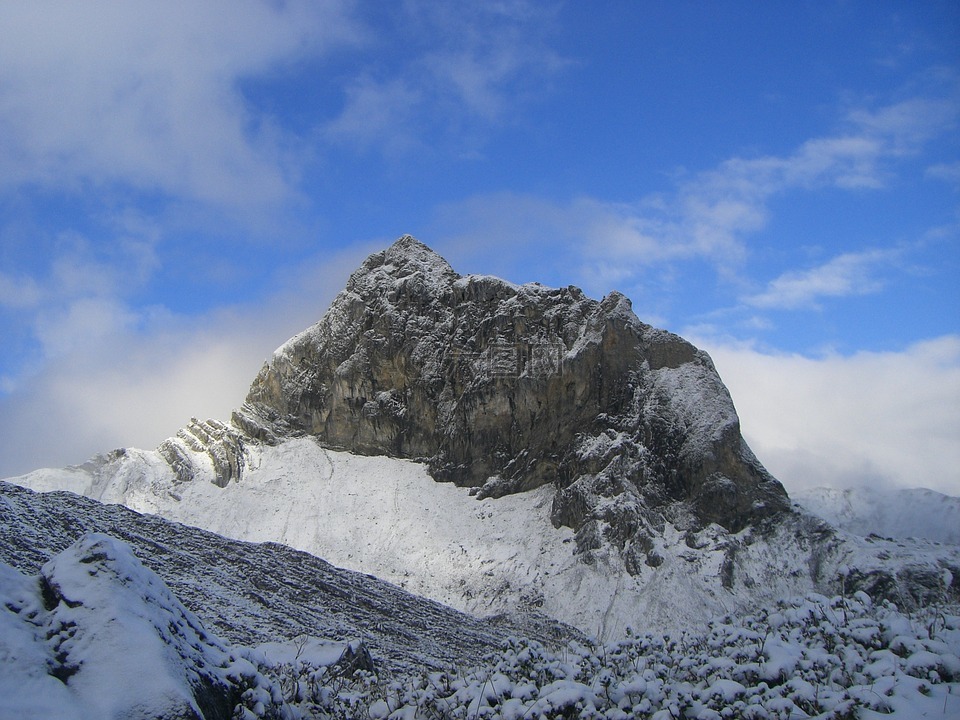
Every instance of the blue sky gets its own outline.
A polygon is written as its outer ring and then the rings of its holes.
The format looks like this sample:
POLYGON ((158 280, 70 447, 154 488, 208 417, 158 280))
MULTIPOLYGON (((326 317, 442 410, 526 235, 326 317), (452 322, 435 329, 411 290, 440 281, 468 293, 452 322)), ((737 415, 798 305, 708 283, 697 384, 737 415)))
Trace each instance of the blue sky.
POLYGON ((710 351, 734 396, 748 441, 788 488, 822 483, 920 485, 960 494, 960 12, 956 2, 484 2, 5 3, 0 8, 0 398, 0 476, 71 463, 117 446, 153 447, 192 416, 227 417, 261 364, 281 341, 316 320, 363 256, 410 232, 444 255, 461 272, 493 273, 518 282, 580 286, 597 298, 616 288, 631 297, 640 318, 682 334, 710 351))

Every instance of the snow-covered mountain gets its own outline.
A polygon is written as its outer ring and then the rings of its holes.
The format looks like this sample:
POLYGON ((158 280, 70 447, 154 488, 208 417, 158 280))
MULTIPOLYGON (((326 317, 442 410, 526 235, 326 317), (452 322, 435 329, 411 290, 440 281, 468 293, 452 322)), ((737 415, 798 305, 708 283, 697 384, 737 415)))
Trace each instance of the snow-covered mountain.
POLYGON ((210 459, 196 450, 193 461, 198 473, 191 482, 179 483, 158 451, 131 450, 96 459, 82 467, 37 471, 16 480, 37 490, 68 489, 106 503, 116 503, 240 540, 282 543, 323 558, 337 566, 376 576, 415 593, 479 616, 536 609, 591 634, 615 638, 627 628, 682 628, 701 625, 712 616, 815 590, 835 593, 851 582, 850 567, 862 572, 861 585, 874 593, 879 586, 910 606, 938 594, 945 569, 960 579, 960 550, 921 541, 867 540, 837 532, 818 519, 798 511, 785 513, 778 521, 732 533, 713 524, 692 532, 667 523, 654 545, 659 561, 631 575, 617 551, 595 552, 588 564, 577 554, 574 532, 550 525, 551 487, 496 498, 471 496, 468 489, 433 481, 423 464, 379 456, 369 457, 323 448, 314 438, 300 437, 272 446, 248 447, 244 480, 218 487, 210 459))
MULTIPOLYGON (((912 532, 917 515, 891 513, 857 495, 808 495, 803 500, 835 524, 791 502, 743 441, 733 403, 708 356, 680 338, 639 321, 622 295, 592 301, 576 288, 554 289, 459 274, 427 247, 407 236, 363 263, 320 321, 276 350, 229 421, 194 419, 155 450, 119 449, 73 468, 37 470, 0 486, 0 716, 103 715, 210 717, 596 717, 851 716, 857 711, 910 715, 948 706, 960 676, 960 619, 944 610, 960 600, 960 550, 949 535, 912 532), (128 660, 150 675, 150 681, 106 692, 111 676, 129 677, 128 660), (591 646, 588 635, 612 642, 591 646)), ((950 503, 938 499, 936 511, 924 501, 927 522, 952 522, 950 503)))
POLYGON ((408 236, 364 261, 319 323, 282 345, 254 381, 246 401, 229 422, 194 420, 154 451, 120 450, 75 468, 36 471, 13 481, 38 490, 66 489, 245 540, 281 542, 479 616, 536 609, 588 632, 614 638, 626 627, 684 628, 704 623, 713 615, 807 592, 865 589, 914 605, 960 593, 960 553, 953 547, 855 538, 794 507, 742 440, 733 403, 708 357, 681 338, 641 323, 620 294, 592 301, 577 290, 512 285, 496 278, 459 275, 429 248, 408 236))
POLYGON ((861 488, 845 489, 819 487, 793 493, 794 500, 840 529, 863 536, 872 534, 895 538, 921 538, 932 541, 956 545, 960 544, 960 499, 925 488, 907 489, 861 488))

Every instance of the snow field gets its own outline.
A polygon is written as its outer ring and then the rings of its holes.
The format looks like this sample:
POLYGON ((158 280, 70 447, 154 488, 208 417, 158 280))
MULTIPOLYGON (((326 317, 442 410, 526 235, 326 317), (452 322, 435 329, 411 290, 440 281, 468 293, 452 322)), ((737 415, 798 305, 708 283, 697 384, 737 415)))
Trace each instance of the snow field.
POLYGON ((213 467, 206 453, 193 455, 199 475, 190 483, 175 483, 171 469, 155 451, 128 450, 123 458, 99 469, 38 470, 13 481, 39 491, 67 489, 106 503, 116 503, 240 540, 281 543, 315 555, 343 568, 374 575, 412 592, 480 617, 533 608, 599 637, 616 637, 628 625, 676 627, 731 609, 732 600, 721 593, 719 578, 722 552, 703 552, 693 561, 678 556, 688 550, 681 533, 668 525, 660 549, 665 564, 640 576, 627 575, 618 552, 598 552, 591 566, 574 556, 573 530, 551 526, 550 514, 554 488, 546 486, 525 493, 478 500, 466 489, 434 481, 423 464, 380 456, 370 457, 324 449, 311 438, 296 438, 277 445, 249 449, 242 481, 221 488, 213 484, 213 467))
MULTIPOLYGON (((156 451, 132 450, 75 468, 39 470, 12 481, 38 491, 65 489, 245 541, 281 543, 312 554, 342 568, 373 575, 407 590, 479 617, 535 609, 601 639, 619 638, 628 626, 641 630, 702 627, 713 616, 761 606, 779 598, 802 595, 813 590, 811 548, 803 540, 808 520, 798 516, 759 536, 748 531, 735 536, 712 524, 692 536, 667 523, 661 534, 651 539, 662 562, 658 567, 641 566, 635 576, 626 572, 621 554, 609 546, 592 552, 589 564, 574 554, 573 531, 552 526, 550 516, 555 489, 548 485, 529 492, 479 500, 466 489, 434 481, 423 464, 381 456, 369 457, 325 449, 309 437, 288 440, 276 446, 247 446, 243 478, 222 488, 215 485, 213 464, 206 453, 193 452, 192 460, 198 474, 190 483, 177 482, 170 467, 156 451), (722 582, 731 542, 736 545, 732 582, 722 582)), ((928 572, 940 572, 940 558, 950 556, 949 549, 922 541, 898 542, 845 536, 817 561, 821 578, 832 578, 846 566, 868 573, 921 564, 928 572)))

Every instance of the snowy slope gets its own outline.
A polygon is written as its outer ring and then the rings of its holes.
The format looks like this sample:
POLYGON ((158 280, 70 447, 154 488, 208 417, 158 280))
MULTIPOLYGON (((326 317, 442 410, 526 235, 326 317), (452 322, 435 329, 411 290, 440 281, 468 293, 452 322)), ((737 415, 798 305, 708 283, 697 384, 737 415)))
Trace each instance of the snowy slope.
POLYGON ((845 489, 818 487, 793 493, 794 500, 837 527, 852 533, 863 535, 876 534, 884 537, 901 538, 915 537, 943 543, 960 544, 960 498, 945 495, 929 489, 895 489, 867 488, 845 489))
POLYGON ((476 662, 511 636, 533 636, 558 644, 578 635, 570 628, 533 614, 483 621, 414 595, 375 578, 339 569, 313 556, 274 543, 252 544, 226 539, 219 535, 148 515, 141 515, 119 505, 106 505, 69 493, 38 493, 0 481, 0 561, 27 575, 37 575, 48 561, 87 533, 108 534, 127 543, 148 568, 157 574, 208 629, 231 643, 248 646, 287 641, 309 635, 344 643, 363 640, 378 667, 394 671, 407 666, 426 667, 476 662))
POLYGON ((681 530, 684 517, 665 525, 650 552, 660 560, 629 575, 618 552, 595 553, 589 565, 575 554, 572 530, 553 527, 549 517, 554 489, 548 485, 529 492, 479 500, 465 489, 433 481, 422 464, 382 457, 365 457, 327 450, 310 438, 296 438, 274 446, 248 446, 244 479, 220 487, 213 482, 214 469, 207 455, 198 452, 193 463, 207 472, 186 483, 177 482, 169 465, 156 452, 129 450, 68 470, 38 470, 13 481, 40 491, 63 487, 107 503, 116 503, 239 539, 284 543, 346 568, 375 575, 410 591, 478 616, 535 608, 589 634, 615 638, 626 628, 680 628, 701 625, 714 615, 815 590, 838 591, 851 567, 863 567, 870 582, 879 587, 888 580, 880 577, 886 562, 895 578, 941 578, 944 568, 955 567, 960 578, 960 553, 955 549, 841 537, 815 519, 794 512, 766 529, 749 529, 734 535, 713 524, 697 532, 681 530))
MULTIPOLYGON (((625 634, 603 645, 580 638, 554 647, 512 636, 477 664, 431 667, 416 662, 379 672, 358 644, 303 637, 292 642, 268 642, 255 649, 232 646, 218 639, 124 543, 102 534, 87 534, 48 561, 31 577, 0 561, 0 718, 92 720, 104 717, 261 718, 489 718, 493 720, 566 717, 716 720, 722 717, 779 718, 881 718, 954 717, 960 709, 960 618, 947 607, 907 615, 888 603, 873 603, 865 593, 830 598, 814 594, 713 621, 705 632, 625 634)), ((63 493, 43 495, 0 483, 3 506, 0 558, 23 562, 42 554, 40 537, 55 545, 87 523, 110 523, 140 544, 138 553, 175 578, 191 597, 186 575, 206 586, 198 608, 217 618, 217 582, 254 583, 236 595, 255 602, 274 592, 268 615, 257 616, 235 604, 226 613, 246 615, 245 633, 256 636, 285 621, 318 589, 341 598, 326 614, 350 614, 355 608, 383 598, 355 596, 358 584, 346 574, 325 574, 323 584, 257 549, 283 550, 277 546, 250 546, 217 565, 237 542, 63 493), (193 555, 188 567, 171 563, 168 543, 177 543, 193 555), (286 603, 269 585, 273 576, 300 596, 300 603, 286 603)), ((427 638, 478 639, 470 620, 449 611, 418 619, 401 603, 393 607, 417 656, 430 646, 427 638)), ((380 625, 370 626, 370 644, 383 646, 386 638, 380 625)))
POLYGON ((60 718, 64 720, 98 720, 102 718, 213 718, 217 717, 280 718, 280 687, 262 676, 254 663, 206 631, 196 616, 188 611, 153 572, 143 566, 126 545, 106 535, 89 534, 47 562, 37 576, 29 577, 0 562, 0 718, 60 718))
MULTIPOLYGON (((625 605, 637 603, 640 593, 613 556, 608 568, 589 567, 573 556, 572 531, 566 528, 554 529, 549 521, 553 488, 478 501, 465 489, 432 480, 422 464, 382 457, 365 457, 325 449, 310 438, 301 438, 257 450, 257 460, 249 463, 243 481, 221 488, 201 478, 182 484, 174 483, 169 467, 157 453, 131 450, 108 467, 41 470, 13 480, 34 490, 69 489, 107 503, 121 503, 139 512, 152 513, 240 540, 279 542, 321 557, 336 565, 381 577, 403 588, 479 616, 532 607, 596 633, 598 623, 624 624, 625 605)), ((648 602, 657 621, 682 622, 691 609, 685 606, 655 608, 648 602)), ((725 606, 701 597, 719 611, 725 606)))

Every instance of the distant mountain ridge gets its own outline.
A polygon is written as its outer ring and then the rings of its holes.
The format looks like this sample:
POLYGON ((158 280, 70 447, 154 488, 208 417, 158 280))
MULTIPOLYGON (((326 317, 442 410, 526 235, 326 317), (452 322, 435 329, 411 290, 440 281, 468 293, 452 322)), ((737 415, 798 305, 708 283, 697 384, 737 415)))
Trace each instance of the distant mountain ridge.
POLYGON ((840 529, 859 535, 877 534, 884 537, 903 538, 915 537, 937 542, 960 545, 960 498, 946 495, 926 488, 905 489, 863 488, 843 489, 819 487, 795 492, 791 495, 795 501, 840 529))

